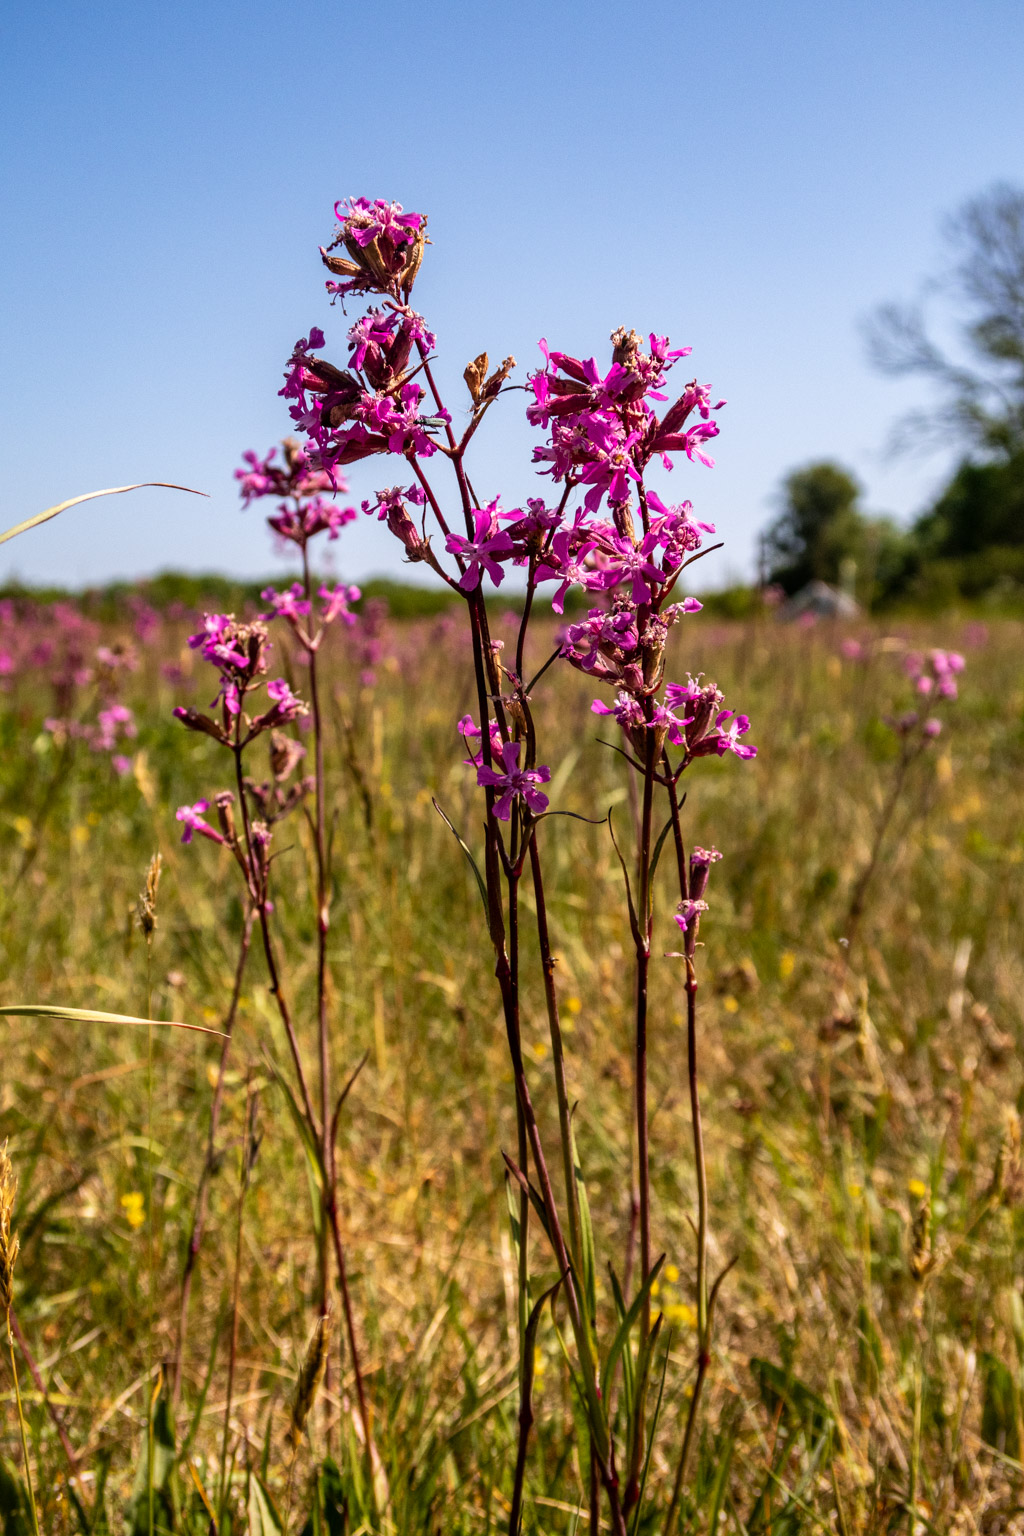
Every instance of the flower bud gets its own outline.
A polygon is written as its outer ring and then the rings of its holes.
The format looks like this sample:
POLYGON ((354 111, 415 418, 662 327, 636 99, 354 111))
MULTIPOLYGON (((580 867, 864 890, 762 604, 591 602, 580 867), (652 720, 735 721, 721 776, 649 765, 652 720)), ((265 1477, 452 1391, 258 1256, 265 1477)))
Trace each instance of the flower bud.
POLYGON ((234 819, 234 796, 232 792, 226 790, 218 793, 215 797, 214 803, 216 807, 218 822, 225 839, 229 844, 234 845, 236 840, 236 831, 234 819))

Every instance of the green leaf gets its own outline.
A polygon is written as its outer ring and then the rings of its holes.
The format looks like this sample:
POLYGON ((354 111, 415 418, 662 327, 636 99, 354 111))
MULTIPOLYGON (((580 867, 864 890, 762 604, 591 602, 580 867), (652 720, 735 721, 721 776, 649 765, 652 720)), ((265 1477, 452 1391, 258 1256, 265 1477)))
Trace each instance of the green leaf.
POLYGON ((510 1158, 503 1152, 503 1159, 516 1187, 528 1195, 530 1202, 536 1211, 545 1234, 554 1247, 552 1230, 543 1196, 510 1158))
MULTIPOLYGON (((573 1389, 585 1416, 600 1458, 605 1459, 609 1453, 610 1439, 607 1415, 607 1400, 598 1395, 596 1381, 592 1387, 589 1374, 585 1370, 584 1379, 580 1380, 570 1358, 563 1336, 553 1317, 554 1331, 568 1368, 573 1389)), ((584 1478, 582 1486, 587 1486, 584 1478)))
MULTIPOLYGON (((639 1493, 632 1528, 633 1536, 638 1530, 643 1511, 644 1499, 652 1454, 661 1412, 669 1357, 667 1347, 663 1360, 657 1400, 647 1436, 647 1447, 639 1487, 639 1493)), ((647 1356, 644 1368, 645 1378, 663 1320, 660 1314, 651 1331, 647 1356)), ((717 1528, 713 1526, 708 1529, 713 1531, 717 1528)))
POLYGON ((16 525, 0 535, 1 544, 55 517, 72 506, 96 498, 129 492, 141 488, 168 488, 203 496, 209 494, 186 487, 166 482, 143 482, 135 484, 101 490, 96 492, 83 494, 51 507, 16 525))
POLYGON ((522 1393, 524 1400, 528 1403, 532 1402, 532 1391, 534 1375, 534 1360, 535 1342, 544 1305, 556 1294, 564 1279, 560 1278, 541 1295, 531 1310, 525 1332, 523 1352, 523 1370, 522 1393))
POLYGON ((3 1536, 31 1536, 31 1525, 27 1495, 22 1480, 10 1462, 3 1458, 0 1462, 0 1519, 3 1536))
POLYGON ((280 1516, 269 1493, 258 1476, 250 1473, 247 1504, 248 1520, 248 1536, 283 1536, 284 1526, 280 1516))
POLYGON ((833 1417, 825 1401, 797 1378, 766 1359, 755 1357, 748 1363, 767 1411, 774 1417, 781 1408, 800 1424, 811 1439, 817 1439, 833 1427, 833 1417))
POLYGON ((168 1484, 176 1459, 176 1447, 171 1407, 165 1384, 161 1379, 150 1400, 151 1426, 147 1425, 143 1435, 140 1457, 134 1481, 129 1515, 131 1536, 150 1536, 150 1488, 154 1495, 154 1506, 169 1522, 172 1513, 168 1496, 168 1484), (150 1467, 150 1444, 152 1440, 152 1467, 150 1467))
POLYGON ((486 887, 478 865, 469 847, 438 803, 436 799, 432 799, 432 804, 438 814, 452 833, 462 850, 475 876, 482 902, 485 916, 489 918, 489 910, 486 887))
MULTIPOLYGON (((645 1297, 649 1295, 651 1287, 657 1278, 666 1257, 662 1254, 652 1267, 646 1281, 640 1289, 621 1321, 609 1352, 602 1375, 602 1381, 606 1383, 610 1382, 619 1357, 622 1353, 632 1329, 639 1317, 645 1297)), ((612 1272, 613 1287, 616 1293, 617 1305, 622 1305, 621 1292, 616 1278, 612 1272)))
POLYGON ((143 1018, 102 1011, 67 1007, 55 1005, 13 1004, 0 1007, 0 1016, 13 1017, 38 1017, 60 1019, 76 1022, 177 1028, 224 1038, 224 1032, 203 1026, 176 1021, 143 1018))
POLYGON ((323 1504, 328 1536, 347 1536, 347 1501, 339 1468, 332 1458, 326 1457, 322 1465, 320 1482, 323 1496, 323 1504))
POLYGON ((639 927, 636 910, 634 903, 630 879, 627 867, 615 836, 612 818, 612 808, 610 807, 608 812, 607 821, 613 846, 622 870, 626 889, 628 909, 630 918, 631 931, 635 940, 639 935, 639 927))
MULTIPOLYGON (((667 836, 673 825, 671 817, 663 828, 655 844, 651 860, 649 880, 649 885, 652 892, 654 879, 661 853, 667 836)), ((653 893, 651 898, 653 902, 653 893)))
POLYGON ((321 1208, 322 1172, 319 1149, 311 1128, 286 1077, 268 1050, 264 1045, 263 1055, 270 1071, 283 1092, 292 1118, 300 1137, 306 1156, 306 1164, 314 1226, 318 1237, 322 1212, 321 1208))
POLYGON ((596 1313, 596 1251, 588 1197, 575 1137, 572 1116, 569 1121, 571 1151, 579 1214, 582 1278, 589 1325, 592 1331, 595 1325, 596 1313))
MULTIPOLYGON (((627 1422, 632 1415, 634 1376, 634 1365, 632 1352, 626 1349, 623 1356, 623 1399, 627 1422)), ((609 1272, 611 1280, 617 1320, 620 1327, 625 1323, 627 1309, 618 1279, 613 1269, 609 1264, 609 1272)), ((606 1362, 606 1366, 602 1379, 606 1386, 606 1390, 610 1390, 611 1382, 611 1375, 608 1367, 610 1362, 606 1362)))
POLYGON ((705 1528, 709 1531, 718 1531, 728 1489, 728 1481, 736 1438, 735 1429, 731 1423, 726 1436, 724 1447, 718 1448, 714 1476, 709 1490, 710 1504, 710 1514, 705 1528))
POLYGON ((1020 1394, 1013 1376, 1004 1363, 992 1354, 985 1354, 983 1358, 984 1376, 983 1381, 981 1438, 987 1444, 1015 1459, 1019 1459, 1021 1454, 1020 1433, 1020 1394))
POLYGON ((520 1186, 513 1178, 510 1171, 506 1168, 505 1181, 506 1200, 509 1217, 514 1257, 518 1261, 521 1243, 520 1202, 520 1186))

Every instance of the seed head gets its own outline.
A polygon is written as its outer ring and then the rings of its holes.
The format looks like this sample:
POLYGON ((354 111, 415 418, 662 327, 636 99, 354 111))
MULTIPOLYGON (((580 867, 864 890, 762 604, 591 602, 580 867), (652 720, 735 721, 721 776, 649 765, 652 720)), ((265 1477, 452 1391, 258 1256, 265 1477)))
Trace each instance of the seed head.
POLYGON ((993 1172, 990 1198, 1006 1205, 1015 1203, 1020 1199, 1022 1170, 1021 1163, 1021 1122, 1016 1110, 1011 1107, 1006 1113, 1004 1131, 993 1172))
POLYGON ((19 1238, 11 1229, 11 1221, 17 1184, 5 1141, 0 1152, 0 1313, 8 1319, 13 1302, 13 1289, 14 1271, 19 1249, 19 1238))
POLYGON ((915 1211, 912 1223, 909 1265, 912 1277, 920 1285, 934 1266, 935 1259, 932 1247, 931 1230, 931 1207, 930 1196, 926 1190, 915 1211))
POLYGON ((311 1410, 324 1377, 329 1350, 332 1327, 332 1316, 329 1310, 318 1319, 310 1340, 299 1372, 288 1434, 293 1447, 297 1449, 311 1410))
POLYGON ((136 919, 147 939, 151 938, 157 927, 157 895, 162 867, 162 857, 158 851, 153 856, 147 869, 145 888, 139 896, 136 908, 136 919))

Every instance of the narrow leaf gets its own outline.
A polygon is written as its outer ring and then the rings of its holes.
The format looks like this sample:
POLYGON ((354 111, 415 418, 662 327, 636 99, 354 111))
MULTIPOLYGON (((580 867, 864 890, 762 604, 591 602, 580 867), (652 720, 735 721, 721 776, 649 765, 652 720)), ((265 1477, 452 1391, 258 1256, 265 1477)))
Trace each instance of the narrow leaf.
POLYGON ((649 883, 653 892, 653 882, 664 843, 668 834, 672 827, 672 821, 671 816, 659 835, 654 848, 651 861, 649 883))
POLYGON ((596 1315, 596 1253, 591 1215, 585 1182, 577 1147, 572 1116, 569 1122, 571 1151, 579 1216, 582 1278, 589 1325, 593 1328, 596 1315))
POLYGON ((469 847, 435 799, 431 801, 438 814, 450 830, 462 849, 476 879, 484 909, 485 916, 489 916, 489 911, 485 883, 475 859, 469 847))
POLYGON ((534 1359, 535 1343, 542 1312, 545 1305, 556 1293, 566 1277, 563 1275, 558 1278, 552 1286, 541 1295, 531 1310, 526 1326, 523 1349, 523 1372, 522 1395, 525 1402, 531 1403, 534 1374, 534 1359))
MULTIPOLYGON (((653 1448, 661 1413, 669 1355, 667 1348, 663 1360, 658 1395, 647 1438, 647 1447, 640 1481, 639 1494, 632 1530, 635 1536, 640 1523, 653 1448)), ((662 1319, 660 1314, 651 1333, 652 1355, 654 1342, 660 1329, 662 1319)), ((715 1530, 716 1526, 708 1529, 715 1530)))
POLYGON ((248 1508, 248 1536, 281 1536, 285 1529, 271 1497, 258 1476, 252 1474, 249 1479, 248 1508))
MULTIPOLYGON (((643 1303, 658 1275, 666 1257, 662 1254, 653 1266, 646 1281, 637 1294, 621 1322, 609 1352, 602 1378, 606 1382, 610 1380, 619 1356, 622 1352, 632 1328, 639 1317, 643 1303)), ((618 1290, 618 1283, 613 1274, 612 1278, 616 1290, 618 1290)))
POLYGON ((503 1152, 502 1157, 514 1181, 528 1196, 541 1222, 544 1232, 554 1247, 553 1236, 546 1206, 542 1195, 526 1177, 514 1162, 503 1152))
POLYGON ((82 1009, 53 1005, 12 1004, 0 1007, 0 1016, 17 1017, 41 1017, 88 1023, 167 1027, 182 1029, 224 1038, 224 1032, 203 1026, 176 1021, 143 1018, 96 1010, 82 1009))
POLYGON ((625 861, 619 847, 614 831, 612 815, 612 808, 608 809, 607 821, 613 845, 621 867, 625 883, 631 928, 634 939, 639 937, 639 928, 629 875, 625 861))
MULTIPOLYGON (((623 1406, 627 1421, 631 1418, 632 1411, 634 1380, 634 1363, 631 1350, 625 1349, 622 1356, 623 1382, 623 1406)), ((620 1326, 624 1326, 627 1313, 627 1309, 618 1278, 613 1268, 609 1264, 609 1272, 612 1285, 617 1320, 620 1326)), ((601 1377, 606 1391, 610 1392, 612 1381, 609 1360, 601 1377)))
POLYGON ((132 485, 110 488, 77 496, 43 511, 0 534, 0 544, 5 542, 55 517, 72 506, 95 498, 129 492, 141 488, 168 488, 206 497, 209 494, 186 487, 166 482, 141 482, 132 485))

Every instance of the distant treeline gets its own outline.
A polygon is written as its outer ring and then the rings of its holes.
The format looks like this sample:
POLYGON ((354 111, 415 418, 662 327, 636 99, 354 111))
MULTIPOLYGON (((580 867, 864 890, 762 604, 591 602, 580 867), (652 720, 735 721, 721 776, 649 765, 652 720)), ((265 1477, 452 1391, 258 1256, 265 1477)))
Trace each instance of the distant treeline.
POLYGON ((1024 610, 1024 454, 1023 450, 983 462, 963 461, 933 505, 908 528, 900 528, 889 518, 866 515, 860 508, 860 488, 850 472, 827 460, 792 472, 783 483, 780 514, 762 539, 762 576, 791 596, 816 579, 848 590, 867 608, 877 610, 905 607, 933 610, 978 603, 1014 611, 1024 610))
MULTIPOLYGON (((0 598, 45 603, 70 602, 92 618, 113 622, 142 603, 165 615, 191 615, 206 611, 249 613, 268 607, 261 594, 269 584, 279 588, 294 579, 291 574, 246 581, 215 573, 189 573, 170 571, 136 581, 118 581, 78 590, 55 586, 32 586, 12 581, 0 587, 0 598)), ((362 595, 356 609, 373 600, 384 600, 394 618, 428 617, 442 612, 456 601, 446 589, 419 586, 385 578, 373 578, 359 584, 362 595)))

